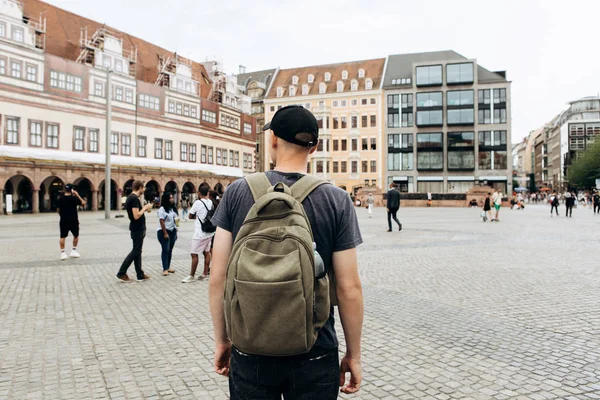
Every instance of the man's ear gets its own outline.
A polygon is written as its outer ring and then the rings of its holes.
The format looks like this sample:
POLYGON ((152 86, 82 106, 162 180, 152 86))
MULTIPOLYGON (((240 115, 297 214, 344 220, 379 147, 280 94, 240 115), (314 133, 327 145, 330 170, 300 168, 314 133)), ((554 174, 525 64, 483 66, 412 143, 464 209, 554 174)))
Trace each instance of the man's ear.
POLYGON ((318 141, 317 144, 311 148, 310 147, 309 154, 312 154, 317 150, 318 146, 318 141))
POLYGON ((272 149, 277 149, 278 145, 278 138, 271 129, 270 131, 269 129, 270 137, 270 145, 272 149))

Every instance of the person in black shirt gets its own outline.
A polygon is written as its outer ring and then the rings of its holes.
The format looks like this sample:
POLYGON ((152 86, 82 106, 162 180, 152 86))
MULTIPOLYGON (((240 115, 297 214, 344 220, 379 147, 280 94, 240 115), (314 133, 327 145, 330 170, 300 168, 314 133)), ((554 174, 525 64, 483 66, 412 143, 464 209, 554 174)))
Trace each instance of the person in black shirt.
POLYGON ((66 238, 70 231, 73 235, 73 243, 72 250, 69 256, 73 258, 78 258, 81 256, 77 251, 79 232, 79 224, 77 206, 85 205, 85 201, 82 199, 74 188, 72 184, 67 184, 65 187, 65 193, 58 199, 57 210, 60 217, 60 221, 59 225, 60 229, 60 238, 61 260, 66 260, 68 257, 65 252, 65 244, 66 238))
POLYGON ((144 191, 144 185, 142 181, 136 179, 132 186, 133 192, 128 197, 126 201, 126 208, 130 223, 129 227, 133 244, 132 250, 124 260, 116 276, 120 280, 127 283, 132 282, 127 273, 128 268, 134 263, 135 268, 138 281, 143 281, 151 278, 142 271, 142 251, 143 243, 146 233, 146 223, 144 213, 153 208, 151 203, 147 204, 142 208, 140 198, 144 191))
POLYGON ((392 182, 389 187, 391 187, 387 194, 387 201, 388 223, 388 228, 389 226, 388 232, 392 232, 392 224, 391 220, 393 219, 397 223, 399 227, 399 231, 403 230, 402 229, 402 225, 397 217, 397 213, 400 207, 400 193, 396 189, 395 185, 392 182))

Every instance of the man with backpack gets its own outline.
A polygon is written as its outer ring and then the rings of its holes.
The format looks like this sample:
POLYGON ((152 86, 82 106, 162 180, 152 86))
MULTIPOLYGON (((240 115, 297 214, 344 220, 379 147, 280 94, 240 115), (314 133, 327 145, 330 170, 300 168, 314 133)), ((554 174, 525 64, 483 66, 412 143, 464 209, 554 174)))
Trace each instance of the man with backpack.
POLYGON ((209 270, 211 259, 211 245, 213 236, 216 229, 211 221, 214 211, 213 203, 208 197, 209 187, 205 186, 201 186, 198 191, 199 199, 194 202, 190 211, 190 219, 195 219, 195 228, 191 246, 191 256, 192 262, 190 275, 182 280, 183 283, 189 283, 195 280, 195 275, 199 260, 199 254, 203 254, 204 258, 204 267, 202 275, 197 278, 197 280, 204 280, 209 278, 209 270))
POLYGON ((361 387, 361 338, 364 307, 360 280, 358 272, 356 248, 362 240, 353 204, 347 193, 323 180, 307 175, 307 158, 317 149, 319 128, 314 115, 300 106, 289 106, 280 109, 265 127, 268 148, 276 169, 263 174, 254 174, 233 183, 225 193, 213 220, 217 227, 209 294, 216 346, 214 366, 217 373, 229 377, 230 399, 281 398, 336 399, 340 390, 345 393, 356 393, 361 387), (346 354, 339 365, 338 342, 334 326, 334 305, 338 305, 346 342, 346 354), (351 375, 346 384, 346 373, 351 375))
POLYGON ((553 211, 556 210, 556 215, 559 216, 558 208, 559 204, 559 199, 556 193, 553 193, 550 198, 551 210, 551 217, 553 217, 553 211))

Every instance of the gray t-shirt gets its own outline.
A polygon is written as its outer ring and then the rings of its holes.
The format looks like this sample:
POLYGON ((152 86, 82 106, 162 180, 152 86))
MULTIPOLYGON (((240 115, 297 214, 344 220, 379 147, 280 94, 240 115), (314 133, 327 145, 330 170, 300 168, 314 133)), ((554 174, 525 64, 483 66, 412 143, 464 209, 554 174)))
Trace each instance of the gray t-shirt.
MULTIPOLYGON (((313 191, 304 201, 303 206, 311 225, 317 249, 323 259, 326 269, 332 268, 332 253, 354 248, 363 243, 354 207, 349 195, 343 190, 332 185, 322 185, 313 191)), ((217 226, 232 233, 234 240, 254 202, 253 196, 245 179, 240 179, 228 187, 216 212, 211 221, 217 226)), ((324 349, 329 350, 337 348, 338 343, 334 325, 334 315, 332 306, 328 321, 321 330, 313 349, 309 354, 315 354, 324 349)), ((297 173, 285 173, 277 171, 270 171, 266 173, 269 180, 273 185, 282 182, 290 187, 304 175, 297 173)))

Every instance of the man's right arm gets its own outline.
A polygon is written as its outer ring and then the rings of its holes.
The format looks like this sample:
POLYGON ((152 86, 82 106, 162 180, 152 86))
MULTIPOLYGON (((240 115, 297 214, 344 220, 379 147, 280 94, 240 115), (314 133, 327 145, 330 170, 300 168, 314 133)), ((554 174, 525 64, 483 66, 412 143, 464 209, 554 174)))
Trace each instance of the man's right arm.
POLYGON ((132 208, 132 213, 135 220, 137 220, 143 216, 146 211, 149 210, 152 206, 151 202, 147 204, 141 208, 141 210, 137 207, 132 208))
POLYGON ((345 383, 345 372, 350 372, 351 376, 349 384, 342 388, 343 393, 354 393, 359 390, 362 378, 361 365, 361 341, 364 310, 362 287, 358 271, 357 254, 356 248, 333 253, 333 265, 336 281, 336 288, 339 313, 346 341, 346 353, 341 363, 340 387, 345 383))

